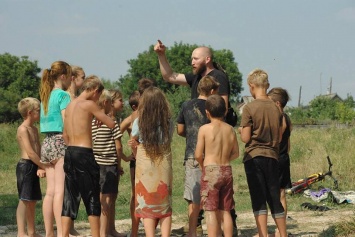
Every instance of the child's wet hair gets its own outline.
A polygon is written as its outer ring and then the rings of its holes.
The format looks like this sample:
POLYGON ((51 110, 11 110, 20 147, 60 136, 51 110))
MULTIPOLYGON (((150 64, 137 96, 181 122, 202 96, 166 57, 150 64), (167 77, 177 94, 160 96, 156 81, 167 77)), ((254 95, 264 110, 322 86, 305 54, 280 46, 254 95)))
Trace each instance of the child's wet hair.
POLYGON ((284 108, 289 100, 290 100, 290 97, 287 90, 280 87, 276 87, 274 88, 273 88, 268 92, 268 96, 275 102, 279 102, 282 108, 284 108))
POLYGON ((132 109, 133 109, 133 105, 134 106, 137 108, 139 104, 139 101, 140 95, 139 91, 134 91, 134 93, 133 91, 129 97, 129 104, 132 109))
POLYGON ((255 69, 249 73, 247 81, 248 81, 248 84, 253 84, 258 87, 265 88, 267 89, 269 86, 268 75, 264 70, 260 69, 255 69))
POLYGON ((208 97, 206 101, 206 109, 210 114, 213 118, 223 118, 225 115, 226 111, 226 107, 225 100, 219 95, 212 95, 208 97))
POLYGON ((22 117, 25 118, 27 117, 27 113, 36 109, 40 109, 40 102, 38 99, 31 97, 27 97, 23 99, 18 103, 18 110, 22 117))
POLYGON ((98 104, 102 109, 104 106, 104 102, 106 101, 110 103, 112 102, 112 99, 110 94, 108 90, 104 89, 101 94, 99 99, 97 103, 98 103, 98 104))
POLYGON ((90 75, 84 80, 83 87, 82 85, 81 91, 85 91, 86 90, 91 91, 97 89, 97 90, 100 94, 103 90, 104 88, 104 86, 100 78, 95 75, 90 75))

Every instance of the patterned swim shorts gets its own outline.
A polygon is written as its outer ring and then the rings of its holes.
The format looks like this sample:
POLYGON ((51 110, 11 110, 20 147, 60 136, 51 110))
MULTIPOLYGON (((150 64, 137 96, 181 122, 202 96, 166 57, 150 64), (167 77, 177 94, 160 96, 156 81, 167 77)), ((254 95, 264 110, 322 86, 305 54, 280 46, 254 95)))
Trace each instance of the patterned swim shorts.
POLYGON ((54 164, 55 163, 57 159, 64 158, 66 146, 65 144, 61 133, 47 133, 46 136, 43 141, 41 149, 41 163, 47 164, 50 163, 54 164))

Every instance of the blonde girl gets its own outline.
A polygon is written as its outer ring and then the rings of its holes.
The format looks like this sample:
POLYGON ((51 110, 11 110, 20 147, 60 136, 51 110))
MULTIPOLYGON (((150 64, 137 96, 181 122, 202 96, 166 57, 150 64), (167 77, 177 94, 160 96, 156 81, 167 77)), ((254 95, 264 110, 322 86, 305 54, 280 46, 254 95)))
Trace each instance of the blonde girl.
POLYGON ((72 74, 71 79, 71 83, 67 91, 70 95, 71 99, 72 100, 77 97, 82 86, 84 82, 85 78, 85 73, 82 67, 71 65, 72 74))

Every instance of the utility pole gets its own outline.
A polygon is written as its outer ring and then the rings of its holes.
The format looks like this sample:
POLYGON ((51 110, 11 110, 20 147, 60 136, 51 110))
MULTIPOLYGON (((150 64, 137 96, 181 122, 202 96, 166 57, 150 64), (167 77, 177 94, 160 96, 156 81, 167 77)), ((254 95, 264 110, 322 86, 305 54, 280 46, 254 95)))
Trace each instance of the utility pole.
POLYGON ((319 81, 320 85, 319 83, 320 87, 320 90, 319 95, 322 95, 322 73, 320 73, 319 77, 319 81))
POLYGON ((299 108, 301 104, 301 94, 302 86, 300 86, 299 93, 298 106, 299 108))

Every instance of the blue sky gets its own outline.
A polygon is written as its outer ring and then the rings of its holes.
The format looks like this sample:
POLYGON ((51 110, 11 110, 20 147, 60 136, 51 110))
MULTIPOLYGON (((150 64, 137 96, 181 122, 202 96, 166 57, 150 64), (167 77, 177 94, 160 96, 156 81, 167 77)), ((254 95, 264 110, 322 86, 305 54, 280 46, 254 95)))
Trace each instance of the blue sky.
POLYGON ((262 68, 268 72, 271 87, 281 86, 288 90, 292 98, 290 105, 297 106, 300 87, 302 85, 301 102, 306 104, 317 95, 326 93, 332 77, 332 92, 336 92, 341 98, 346 98, 347 94, 355 95, 355 1, 351 0, 306 0, 290 1, 280 0, 258 1, 236 0, 216 1, 160 0, 156 1, 120 0, 93 1, 87 0, 55 1, 45 0, 0 0, 0 53, 8 53, 18 56, 29 56, 31 60, 37 60, 40 68, 48 68, 53 61, 63 60, 83 67, 87 74, 95 74, 105 79, 116 80, 127 72, 128 67, 127 60, 136 58, 138 54, 146 50, 160 38, 168 48, 177 42, 210 46, 215 49, 228 49, 232 51, 243 77, 244 96, 249 94, 246 79, 248 73, 255 68, 262 68))

